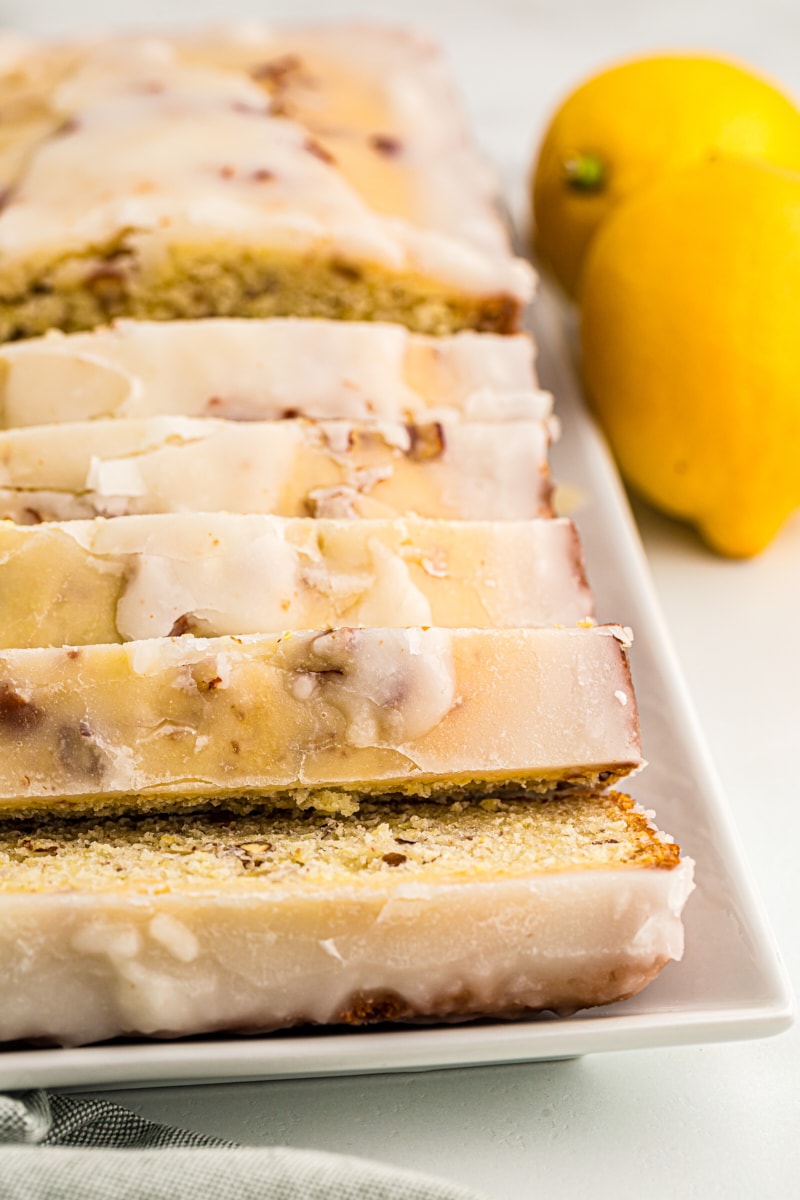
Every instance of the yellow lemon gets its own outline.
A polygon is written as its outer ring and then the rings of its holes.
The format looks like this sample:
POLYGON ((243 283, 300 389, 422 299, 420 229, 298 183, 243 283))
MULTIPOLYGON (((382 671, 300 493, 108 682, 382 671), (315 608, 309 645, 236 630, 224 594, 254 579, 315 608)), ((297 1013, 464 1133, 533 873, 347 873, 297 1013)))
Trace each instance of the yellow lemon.
POLYGON ((770 83, 735 63, 711 57, 673 55, 632 60, 599 74, 574 91, 556 113, 544 137, 532 181, 537 254, 572 296, 577 293, 585 252, 598 227, 622 200, 675 171, 721 155, 760 159, 781 166, 800 170, 800 110, 770 83))
POLYGON ((588 395, 629 483, 658 508, 692 522, 713 548, 729 556, 749 556, 762 551, 800 501, 800 174, 757 163, 721 159, 670 176, 619 206, 597 232, 587 257, 580 301, 583 366, 588 395))

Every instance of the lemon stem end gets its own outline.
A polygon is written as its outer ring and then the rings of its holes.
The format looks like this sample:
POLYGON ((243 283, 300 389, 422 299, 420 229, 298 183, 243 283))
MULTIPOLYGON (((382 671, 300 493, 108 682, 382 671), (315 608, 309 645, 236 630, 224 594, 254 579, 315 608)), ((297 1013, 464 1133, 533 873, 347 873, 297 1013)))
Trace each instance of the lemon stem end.
POLYGON ((598 192, 605 186, 606 178, 606 167, 602 160, 596 155, 588 153, 580 153, 565 161, 563 165, 564 176, 569 187, 579 192, 598 192))

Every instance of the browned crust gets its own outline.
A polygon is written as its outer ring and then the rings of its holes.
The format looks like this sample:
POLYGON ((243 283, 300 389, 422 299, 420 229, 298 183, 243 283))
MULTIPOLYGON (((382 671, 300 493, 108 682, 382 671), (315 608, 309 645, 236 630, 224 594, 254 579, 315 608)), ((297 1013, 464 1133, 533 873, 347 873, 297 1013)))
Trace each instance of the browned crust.
POLYGON ((392 802, 418 798, 444 801, 492 796, 502 799, 526 796, 543 796, 593 792, 621 781, 641 764, 635 762, 611 765, 602 765, 560 774, 550 773, 528 778, 493 779, 489 776, 466 779, 415 779, 403 782, 391 781, 349 786, 287 787, 267 793, 228 793, 187 795, 163 794, 91 794, 68 797, 24 797, 0 800, 0 822, 10 822, 75 817, 125 815, 168 815, 178 812, 203 814, 221 809, 244 814, 314 807, 314 791, 324 799, 323 811, 353 813, 363 801, 392 802), (341 808, 336 808, 332 803, 335 797, 341 797, 341 808))
POLYGON ((462 1022, 481 1019, 515 1020, 529 1018, 548 1012, 565 1017, 583 1009, 615 1003, 632 998, 652 982, 671 959, 660 955, 650 963, 620 961, 604 975, 588 976, 584 979, 568 978, 541 1003, 534 1006, 511 1003, 486 1009, 469 991, 443 997, 424 1011, 417 1009, 401 996, 389 990, 355 994, 331 1020, 332 1025, 362 1026, 386 1023, 462 1022))
POLYGON ((339 1011, 332 1019, 332 1024, 343 1024, 356 1026, 379 1023, 392 1023, 410 1021, 424 1015, 418 1012, 400 996, 389 991, 380 991, 373 993, 352 996, 346 1007, 339 1011))
POLYGON ((473 328, 479 332, 488 332, 502 334, 510 334, 520 332, 523 307, 517 299, 509 295, 502 294, 492 297, 486 298, 477 305, 473 328))
POLYGON ((651 823, 644 812, 637 808, 637 802, 628 795, 612 791, 608 793, 608 800, 613 802, 625 813, 628 826, 634 833, 643 835, 646 839, 646 844, 637 849, 631 856, 631 861, 641 867, 647 866, 664 869, 676 868, 680 860, 680 846, 674 841, 665 840, 663 836, 658 836, 654 831, 651 823))

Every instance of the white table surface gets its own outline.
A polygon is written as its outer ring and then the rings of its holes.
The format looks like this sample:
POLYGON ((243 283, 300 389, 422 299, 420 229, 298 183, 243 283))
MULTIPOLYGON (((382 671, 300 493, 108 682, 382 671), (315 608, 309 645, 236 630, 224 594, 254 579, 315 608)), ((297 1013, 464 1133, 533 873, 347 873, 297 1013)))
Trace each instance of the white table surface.
MULTIPOLYGON (((574 1198, 786 1198, 800 1195, 800 1026, 764 1041, 595 1055, 572 1061, 399 1075, 142 1090, 109 1094, 150 1117, 255 1144, 289 1144, 360 1154, 458 1179, 499 1200, 544 1196, 574 1198)), ((140 0, 133 6, 86 0, 0 0, 0 20, 22 27, 54 31, 87 26, 159 23, 243 15, 282 19, 360 16, 425 24, 443 39, 483 145, 508 181, 520 180, 549 110, 581 76, 628 52, 679 47, 712 49, 745 58, 800 95, 800 1, 674 0, 668 5, 640 0, 409 0, 402 3, 311 2, 209 3, 203 0, 140 0)), ((690 532, 636 505, 641 532, 672 637, 767 911, 795 986, 800 982, 800 870, 800 803, 796 754, 800 716, 800 517, 792 520, 766 554, 741 564, 713 558, 690 532)))

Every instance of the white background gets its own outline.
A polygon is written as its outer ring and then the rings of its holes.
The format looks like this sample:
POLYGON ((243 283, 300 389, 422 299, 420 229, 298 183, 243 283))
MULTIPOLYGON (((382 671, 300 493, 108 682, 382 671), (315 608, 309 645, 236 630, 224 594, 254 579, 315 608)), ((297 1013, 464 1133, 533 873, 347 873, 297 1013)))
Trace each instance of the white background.
MULTIPOLYGON (((301 1145, 360 1154, 462 1180, 498 1200, 545 1196, 555 1198, 786 1198, 800 1195, 800 1028, 766 1041, 596 1055, 568 1062, 404 1075, 153 1090, 114 1095, 149 1116, 251 1143, 301 1145)), ((0 0, 0 18, 8 24, 51 32, 88 26, 160 24, 251 15, 273 20, 358 16, 425 25, 443 40, 481 141, 509 185, 518 188, 549 110, 584 74, 633 51, 686 47, 732 53, 777 76, 786 88, 800 95, 800 0, 674 0, 669 5, 628 0, 406 0, 402 3, 286 2, 238 3, 138 0, 134 7, 74 0, 0 0)), ((726 562, 711 556, 691 533, 637 505, 636 513, 672 636, 763 899, 796 987, 800 981, 800 789, 797 746, 800 729, 800 519, 795 518, 768 551, 750 563, 726 562)))

